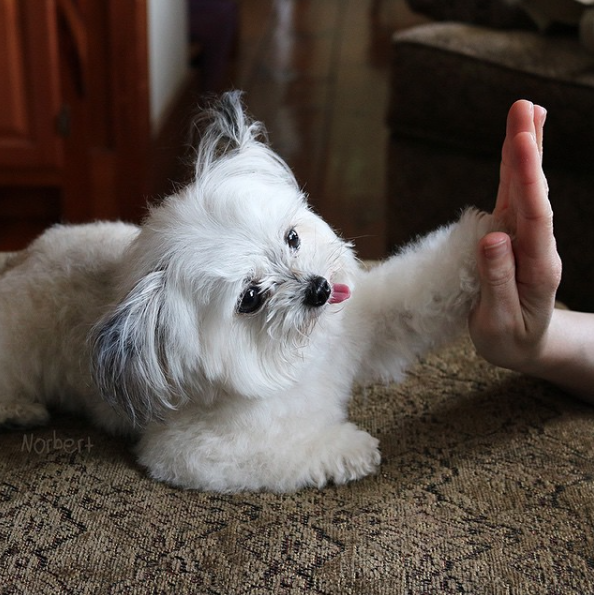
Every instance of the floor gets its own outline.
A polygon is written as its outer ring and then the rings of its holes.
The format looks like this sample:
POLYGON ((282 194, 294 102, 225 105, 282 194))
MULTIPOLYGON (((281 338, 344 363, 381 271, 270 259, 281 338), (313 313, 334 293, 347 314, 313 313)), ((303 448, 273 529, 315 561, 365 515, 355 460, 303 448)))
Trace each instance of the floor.
POLYGON ((230 76, 230 85, 244 90, 248 108, 254 116, 265 123, 274 149, 288 162, 308 195, 312 207, 346 238, 354 241, 360 258, 377 258, 385 255, 385 179, 387 130, 384 124, 387 100, 389 74, 390 38, 395 30, 410 26, 423 20, 407 10, 404 0, 241 0, 240 36, 235 54, 235 74, 230 76))

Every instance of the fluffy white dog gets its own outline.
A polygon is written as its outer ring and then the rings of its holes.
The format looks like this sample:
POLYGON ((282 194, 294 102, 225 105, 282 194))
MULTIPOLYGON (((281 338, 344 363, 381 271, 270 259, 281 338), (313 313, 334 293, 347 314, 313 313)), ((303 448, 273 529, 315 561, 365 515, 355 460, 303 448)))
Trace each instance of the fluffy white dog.
POLYGON ((186 188, 152 209, 141 228, 117 222, 54 227, 11 260, 0 275, 0 425, 24 427, 48 421, 48 405, 85 414, 108 431, 138 435, 137 456, 153 478, 186 488, 223 491, 260 490, 286 491, 358 479, 374 471, 381 460, 377 440, 347 420, 347 405, 354 382, 400 381, 407 367, 428 350, 453 337, 464 326, 478 288, 475 260, 476 241, 493 227, 491 217, 469 209, 457 223, 437 231, 369 271, 358 265, 351 248, 311 211, 289 168, 265 143, 262 127, 245 116, 239 93, 229 93, 207 114, 209 123, 198 149, 195 180, 186 188))

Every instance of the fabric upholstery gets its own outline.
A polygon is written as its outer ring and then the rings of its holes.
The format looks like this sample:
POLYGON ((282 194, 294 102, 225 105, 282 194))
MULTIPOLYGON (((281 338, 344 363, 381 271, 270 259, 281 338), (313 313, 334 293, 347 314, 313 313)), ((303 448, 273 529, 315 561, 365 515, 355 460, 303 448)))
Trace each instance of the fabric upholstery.
POLYGON ((544 167, 549 183, 559 249, 564 262, 564 277, 559 296, 572 308, 594 310, 594 262, 592 236, 594 221, 594 108, 594 55, 583 50, 572 36, 544 36, 526 30, 498 30, 465 24, 448 22, 431 24, 398 33, 393 39, 392 74, 388 118, 390 133, 388 188, 388 242, 391 249, 454 218, 462 207, 473 204, 491 211, 497 188, 500 153, 507 111, 515 99, 526 98, 542 105, 548 110, 545 132, 544 167))

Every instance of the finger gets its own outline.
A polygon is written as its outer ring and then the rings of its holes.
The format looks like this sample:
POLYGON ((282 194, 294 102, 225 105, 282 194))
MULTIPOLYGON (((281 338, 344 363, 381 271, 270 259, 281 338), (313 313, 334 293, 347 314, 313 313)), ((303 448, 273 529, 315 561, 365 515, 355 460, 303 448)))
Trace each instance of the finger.
POLYGON ((513 174, 514 162, 512 147, 513 140, 517 134, 524 132, 528 132, 536 136, 535 117, 535 107, 531 102, 524 100, 519 100, 514 103, 509 110, 506 125, 506 136, 503 144, 500 171, 500 180, 495 208, 493 214, 501 219, 508 208, 513 207, 510 203, 510 190, 511 178, 513 174))
POLYGON ((510 237, 506 234, 499 232, 493 232, 481 239, 478 246, 477 263, 481 286, 480 301, 479 307, 489 313, 489 317, 492 323, 499 327, 511 327, 516 317, 522 313, 515 278, 515 261, 510 237))
POLYGON ((544 126, 546 119, 547 113, 546 109, 538 105, 534 105, 534 124, 536 135, 536 141, 541 159, 542 162, 543 152, 543 146, 544 126))
POLYGON ((521 250, 522 254, 534 259, 539 259, 548 256, 554 244, 553 225, 553 212, 549 201, 536 138, 526 131, 516 135, 510 145, 510 151, 514 164, 510 185, 510 199, 513 203, 516 216, 516 239, 517 245, 521 250))
POLYGON ((553 212, 548 198, 546 180, 542 171, 540 156, 535 140, 530 134, 521 133, 514 139, 513 148, 516 165, 510 191, 516 210, 516 222, 514 244, 516 264, 516 277, 521 295, 521 300, 524 305, 530 304, 539 308, 541 303, 548 303, 554 297, 560 281, 562 268, 556 245, 553 226, 553 212))
POLYGON ((498 219, 504 219, 509 206, 510 171, 508 163, 502 158, 499 171, 499 182, 495 205, 493 212, 494 217, 498 219))
POLYGON ((535 133, 535 126, 534 122, 535 114, 535 107, 532 102, 525 100, 518 100, 510 108, 506 124, 506 135, 508 138, 512 138, 521 132, 528 132, 535 133))

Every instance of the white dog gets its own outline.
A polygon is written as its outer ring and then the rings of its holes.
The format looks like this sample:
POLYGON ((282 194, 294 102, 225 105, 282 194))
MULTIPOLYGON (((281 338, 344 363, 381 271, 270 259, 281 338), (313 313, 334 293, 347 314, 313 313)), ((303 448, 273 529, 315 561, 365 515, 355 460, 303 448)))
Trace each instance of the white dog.
POLYGON ((261 126, 245 117, 239 93, 229 93, 208 113, 209 123, 198 149, 195 181, 152 210, 141 228, 117 222, 53 227, 9 262, 0 275, 0 425, 22 427, 47 422, 49 406, 82 413, 108 431, 138 435, 137 456, 153 478, 186 488, 223 491, 260 490, 286 491, 358 479, 374 471, 380 462, 377 440, 347 421, 347 405, 354 382, 400 381, 407 367, 428 350, 453 337, 464 325, 478 289, 475 259, 476 241, 493 227, 491 216, 468 210, 456 224, 438 230, 370 271, 358 265, 350 246, 310 209, 289 168, 265 143, 261 126))

